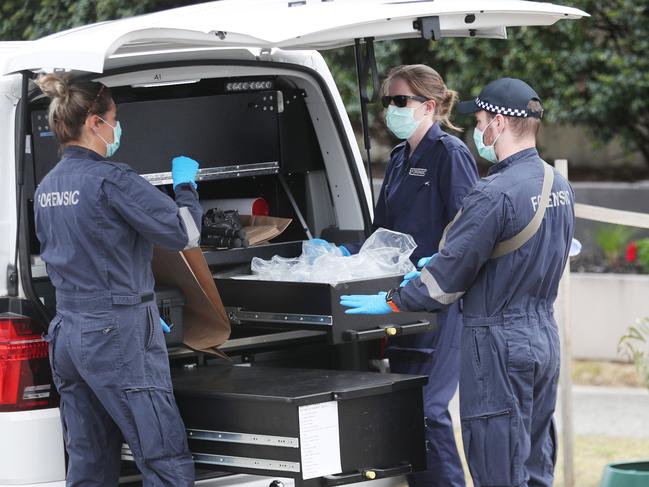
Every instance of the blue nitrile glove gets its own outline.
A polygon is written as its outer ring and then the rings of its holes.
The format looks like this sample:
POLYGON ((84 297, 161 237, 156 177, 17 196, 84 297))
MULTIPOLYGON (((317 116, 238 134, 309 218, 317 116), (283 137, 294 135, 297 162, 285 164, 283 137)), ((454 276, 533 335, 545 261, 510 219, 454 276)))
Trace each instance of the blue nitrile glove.
POLYGON ((316 238, 311 238, 313 239, 309 239, 309 242, 315 245, 321 246, 326 248, 328 250, 334 245, 324 239, 316 238))
POLYGON ((571 242, 569 253, 569 256, 572 257, 576 256, 580 254, 582 249, 582 245, 580 241, 574 238, 573 238, 571 242))
POLYGON ((168 324, 164 321, 162 317, 160 317, 160 323, 162 327, 164 333, 170 333, 171 331, 171 329, 168 324))
MULTIPOLYGON (((328 250, 330 250, 335 247, 335 245, 323 239, 318 238, 314 238, 309 240, 312 244, 318 245, 324 247, 328 250)), ((342 254, 342 256, 350 256, 351 254, 349 250, 345 246, 341 245, 338 247, 342 254)))
POLYGON ((411 280, 417 278, 421 275, 421 271, 412 271, 405 275, 403 280, 400 285, 400 287, 404 287, 411 280))
POLYGON ((433 254, 432 256, 420 258, 417 263, 417 268, 419 269, 423 269, 430 261, 436 254, 433 254))
POLYGON ((172 169, 173 189, 175 190, 179 184, 188 183, 192 184, 195 189, 198 187, 195 181, 199 166, 195 160, 185 156, 177 156, 172 159, 172 169))
POLYGON ((387 303, 385 298, 387 293, 385 292, 380 292, 375 295, 342 295, 340 299, 340 304, 351 309, 346 310, 344 314, 388 314, 394 312, 387 303))

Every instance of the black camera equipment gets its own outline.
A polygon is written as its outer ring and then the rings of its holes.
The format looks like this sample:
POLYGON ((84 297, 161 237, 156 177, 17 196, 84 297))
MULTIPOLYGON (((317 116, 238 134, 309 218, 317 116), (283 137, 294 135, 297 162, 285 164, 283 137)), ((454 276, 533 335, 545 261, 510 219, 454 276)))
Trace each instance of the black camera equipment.
POLYGON ((203 222, 201 236, 201 245, 204 246, 224 248, 235 248, 248 247, 249 243, 246 237, 246 233, 242 226, 237 210, 227 210, 225 211, 214 208, 207 211, 203 217, 203 222))

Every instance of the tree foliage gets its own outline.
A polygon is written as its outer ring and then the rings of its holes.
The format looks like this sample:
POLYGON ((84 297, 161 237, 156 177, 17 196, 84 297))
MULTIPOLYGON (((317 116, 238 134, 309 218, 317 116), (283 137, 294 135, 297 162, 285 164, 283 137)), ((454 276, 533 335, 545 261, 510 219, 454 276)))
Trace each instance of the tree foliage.
POLYGON ((49 34, 70 28, 96 22, 121 18, 201 2, 199 1, 163 0, 139 0, 135 2, 126 0, 4 0, 0 5, 0 40, 27 40, 39 38, 49 34))
MULTIPOLYGON (((402 41, 377 43, 377 60, 382 76, 393 64, 426 63, 438 70, 451 88, 459 91, 462 97, 474 97, 489 80, 504 76, 519 77, 529 82, 542 97, 548 122, 558 122, 589 127, 602 143, 618 135, 630 152, 638 149, 649 165, 649 28, 649 0, 564 0, 569 4, 589 12, 592 17, 576 21, 565 20, 548 27, 509 29, 509 41, 477 39, 447 39, 431 42, 414 39, 402 41)), ((172 0, 140 0, 136 2, 121 0, 5 0, 0 5, 0 40, 33 39, 67 28, 88 23, 134 15, 199 2, 172 0)), ((353 117, 358 113, 357 89, 352 48, 346 48, 326 53, 353 117)), ((379 120, 380 108, 376 103, 373 108, 374 120, 379 120)), ((465 126, 472 126, 472 119, 458 119, 465 126)))
MULTIPOLYGON (((384 75, 391 66, 399 64, 424 63, 434 67, 444 78, 450 88, 459 91, 463 98, 474 97, 487 82, 505 76, 522 78, 535 88, 543 100, 546 122, 580 125, 592 130, 596 138, 604 143, 617 136, 623 140, 629 152, 638 150, 649 165, 649 36, 649 0, 613 0, 606 2, 591 0, 569 0, 569 4, 589 12, 591 17, 576 21, 565 20, 548 27, 509 29, 508 41, 477 39, 443 39, 429 43, 415 39, 377 45, 377 58, 380 72, 384 75)), ((335 67, 334 72, 348 97, 355 89, 354 58, 350 48, 347 52, 333 52, 327 55, 335 67)), ((460 123, 467 127, 473 125, 473 120, 459 118, 460 123)), ((374 114, 378 115, 380 107, 374 107, 374 114)))

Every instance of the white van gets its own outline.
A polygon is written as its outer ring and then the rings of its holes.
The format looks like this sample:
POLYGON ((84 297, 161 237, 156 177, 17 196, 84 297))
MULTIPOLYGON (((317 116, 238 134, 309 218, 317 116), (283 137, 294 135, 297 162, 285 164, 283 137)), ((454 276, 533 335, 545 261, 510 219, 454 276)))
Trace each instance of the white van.
MULTIPOLYGON (((200 160, 200 199, 265 197, 274 216, 293 218, 293 223, 272 245, 205 253, 231 315, 234 336, 223 347, 236 361, 261 366, 290 366, 337 369, 360 368, 386 330, 386 324, 363 318, 348 322, 334 309, 321 309, 314 296, 323 294, 335 303, 337 289, 316 285, 300 287, 278 284, 246 288, 240 281, 229 290, 228 272, 248 265, 252 256, 297 255, 302 240, 318 236, 341 242, 365 237, 371 228, 372 208, 370 186, 346 111, 331 74, 318 50, 402 38, 480 37, 506 39, 506 27, 550 25, 561 19, 578 19, 588 14, 576 9, 539 2, 507 0, 478 1, 462 0, 409 1, 401 0, 224 0, 76 28, 30 42, 0 43, 0 249, 0 485, 65 486, 65 458, 56 394, 50 378, 46 344, 41 337, 53 312, 52 287, 43 270, 33 224, 33 196, 37 184, 58 160, 56 142, 46 122, 47 101, 32 81, 37 73, 59 70, 104 83, 111 88, 125 132, 117 159, 126 162, 164 191, 170 182, 169 157, 183 152, 200 160), (263 301, 254 317, 237 300, 242 294, 263 301), (290 301, 300 301, 298 309, 269 309, 272 303, 290 301)), ((292 475, 278 466, 256 467, 254 461, 221 469, 199 470, 200 485, 278 486, 283 485, 336 485, 384 477, 373 485, 397 485, 411 466, 393 470, 360 464, 307 481, 300 475, 299 457, 292 475)), ((208 361, 181 347, 170 349, 170 361, 181 368, 201 368, 208 361)), ((423 331, 432 325, 420 321, 393 324, 390 333, 423 331)), ((137 473, 125 462, 124 483, 137 482, 137 473)), ((236 456, 219 453, 223 466, 236 456)))

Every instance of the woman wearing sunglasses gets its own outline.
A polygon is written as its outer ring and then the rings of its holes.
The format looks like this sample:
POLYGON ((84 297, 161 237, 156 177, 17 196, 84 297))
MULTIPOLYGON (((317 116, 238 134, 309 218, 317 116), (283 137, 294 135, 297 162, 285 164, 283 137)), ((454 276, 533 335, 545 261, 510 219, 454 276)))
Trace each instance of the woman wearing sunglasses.
MULTIPOLYGON (((392 69, 383 85, 386 124, 392 134, 403 141, 392 150, 376 207, 373 225, 375 230, 380 227, 412 235, 417 245, 412 257, 414 263, 437 252, 443 230, 459 210, 464 197, 478 180, 476 164, 466 145, 458 138, 443 131, 441 125, 459 131, 448 118, 457 98, 457 92, 448 89, 440 75, 430 67, 423 65, 405 65, 392 69)), ((448 405, 457 387, 459 375, 459 339, 462 326, 459 305, 457 303, 438 315, 439 326, 437 331, 391 338, 386 349, 392 372, 427 375, 430 379, 424 390, 424 408, 427 424, 426 434, 428 442, 427 471, 411 475, 410 485, 420 487, 459 487, 465 485, 463 471, 455 441, 448 405)), ((359 251, 360 245, 345 244, 345 248, 352 253, 359 251)))

